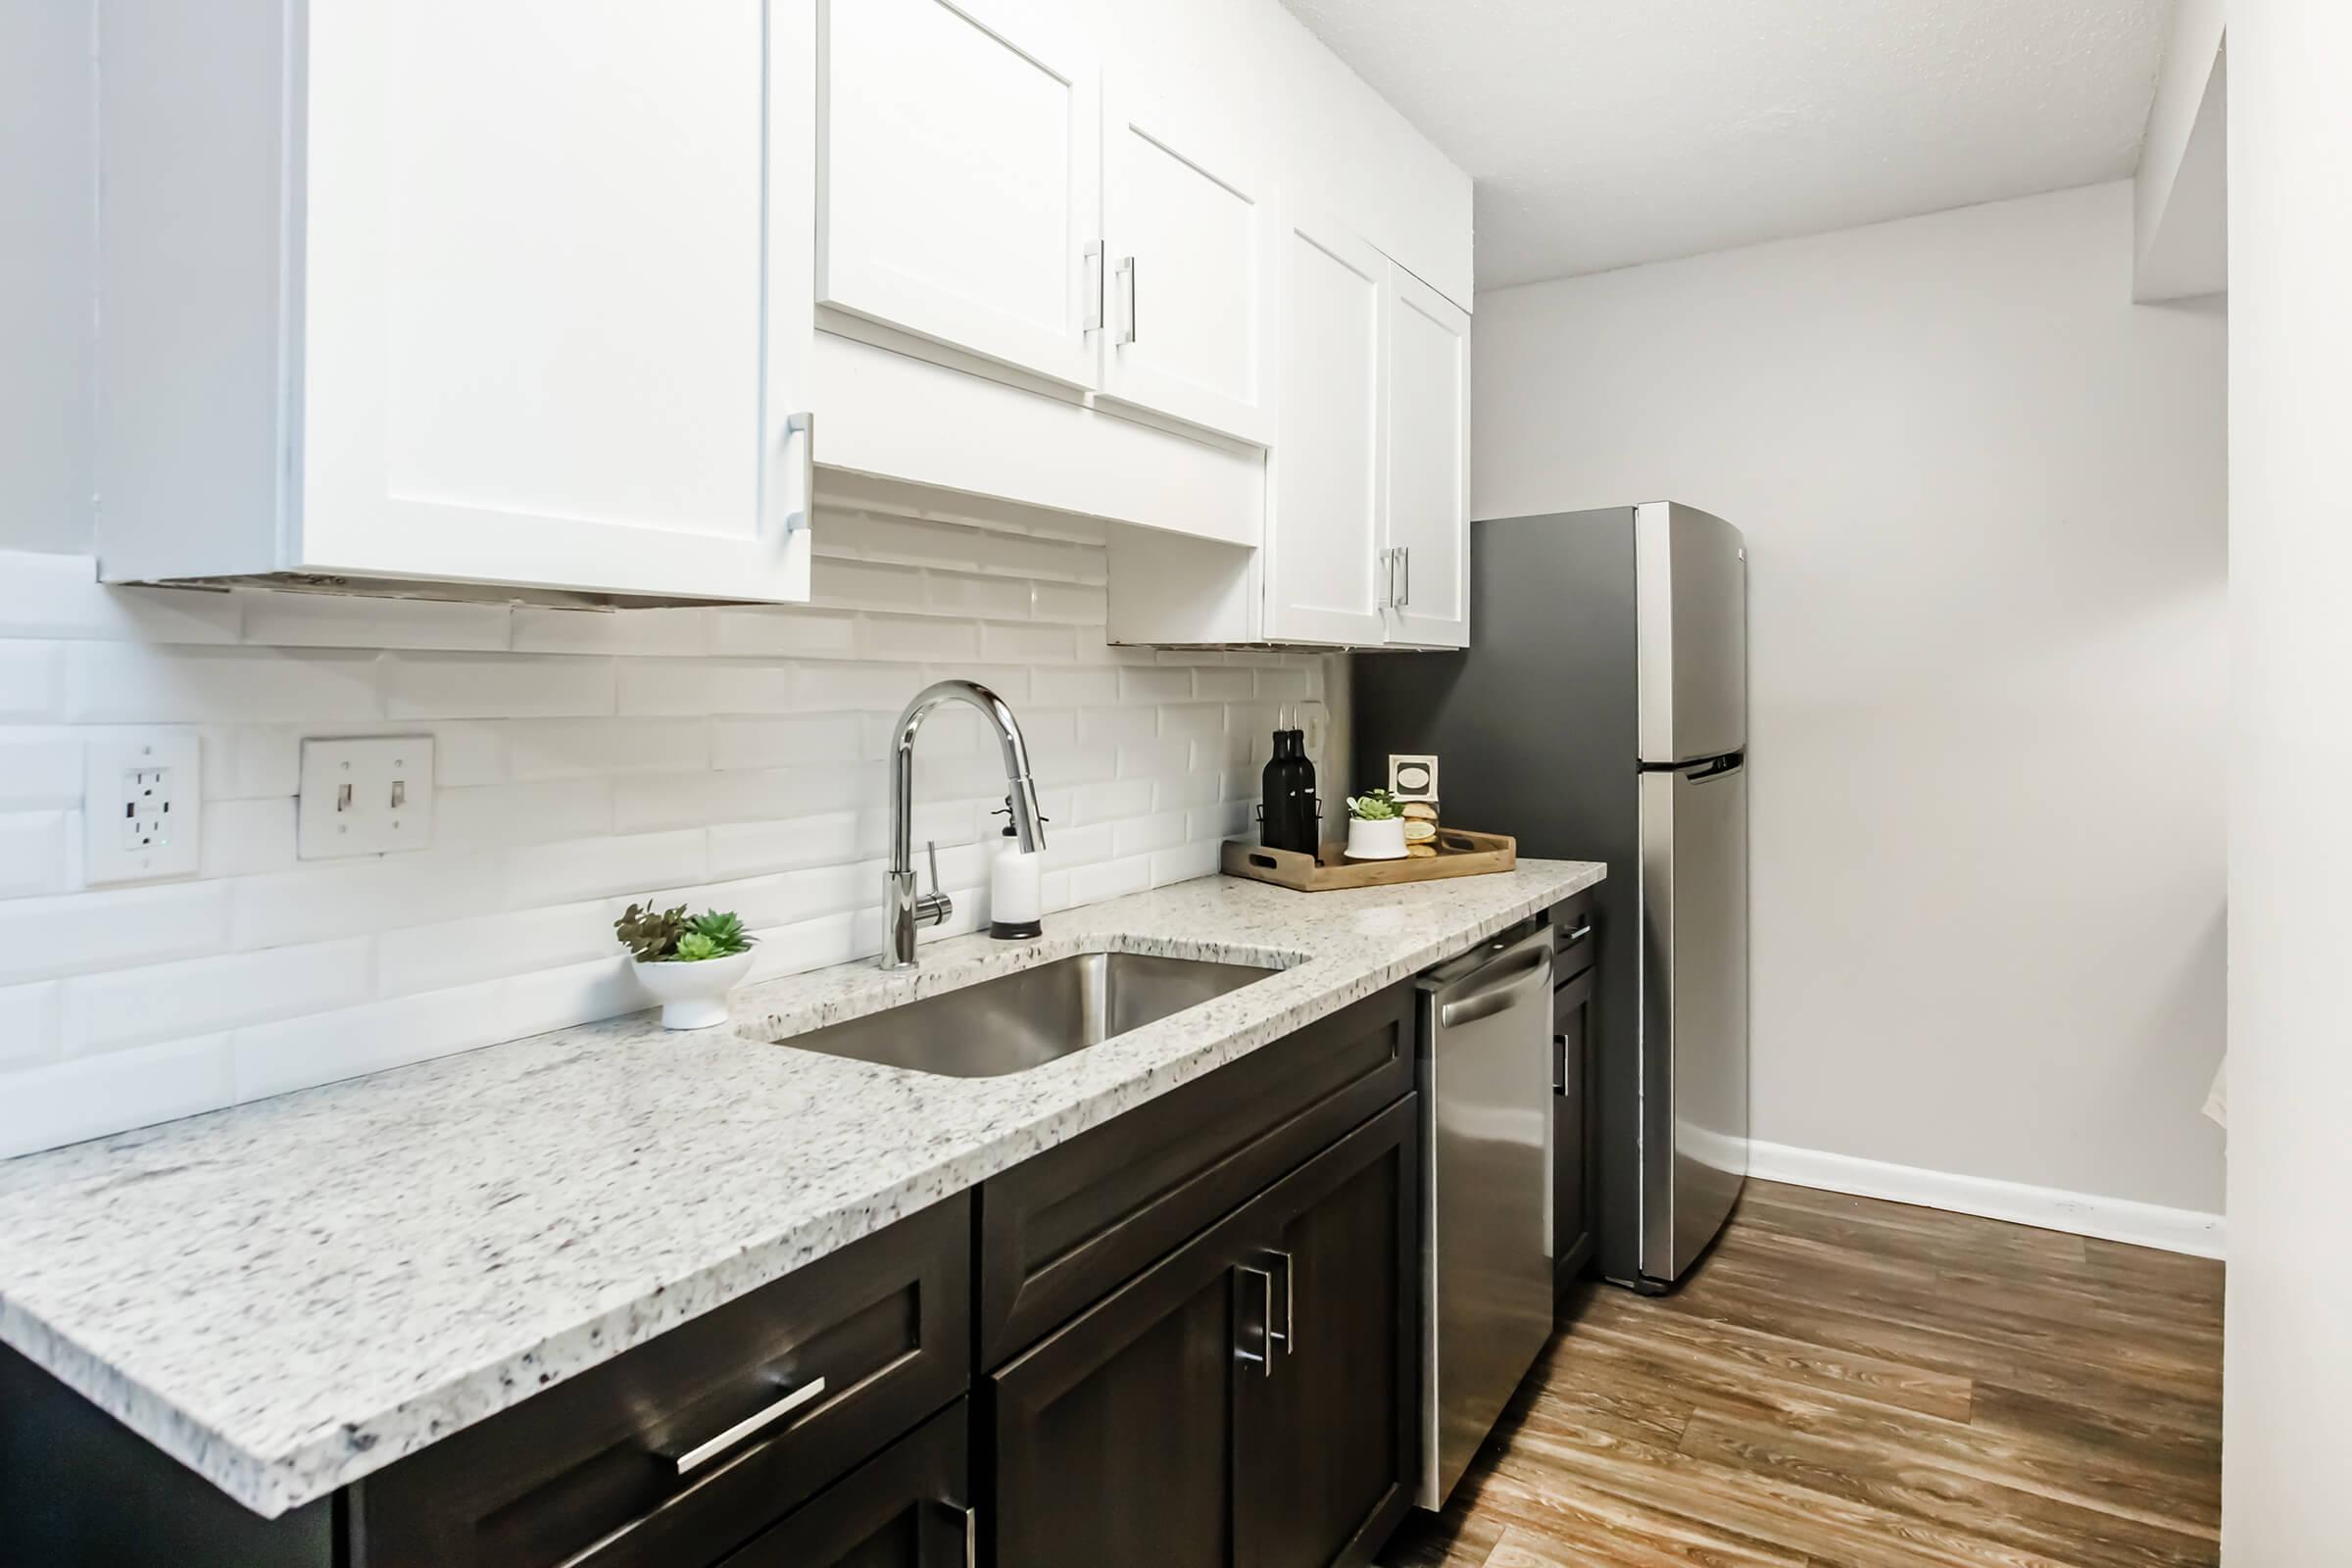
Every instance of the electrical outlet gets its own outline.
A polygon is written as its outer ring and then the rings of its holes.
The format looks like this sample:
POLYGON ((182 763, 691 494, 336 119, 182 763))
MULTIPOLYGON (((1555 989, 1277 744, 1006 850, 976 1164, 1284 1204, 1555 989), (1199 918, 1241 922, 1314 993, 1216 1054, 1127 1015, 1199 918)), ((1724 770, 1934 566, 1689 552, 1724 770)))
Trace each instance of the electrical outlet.
POLYGON ((145 739, 93 741, 84 749, 84 877, 92 885, 192 875, 199 868, 201 801, 200 742, 194 735, 156 735, 145 739))
POLYGON ((303 860, 376 855, 423 849, 432 841, 434 796, 434 741, 430 735, 353 739, 306 739, 302 745, 298 808, 298 855, 303 860))

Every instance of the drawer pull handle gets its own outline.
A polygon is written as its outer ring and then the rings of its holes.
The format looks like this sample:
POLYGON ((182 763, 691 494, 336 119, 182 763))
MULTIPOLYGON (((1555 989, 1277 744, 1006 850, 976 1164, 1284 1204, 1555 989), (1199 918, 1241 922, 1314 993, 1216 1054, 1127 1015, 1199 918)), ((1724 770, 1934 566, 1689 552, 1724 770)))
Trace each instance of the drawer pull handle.
POLYGON ((1562 936, 1559 944, 1567 946, 1583 940, 1592 935, 1592 927, 1589 922, 1562 936))
POLYGON ((768 1406, 674 1458, 675 1472, 683 1477, 819 1397, 826 1389, 826 1378, 819 1376, 801 1386, 768 1406))

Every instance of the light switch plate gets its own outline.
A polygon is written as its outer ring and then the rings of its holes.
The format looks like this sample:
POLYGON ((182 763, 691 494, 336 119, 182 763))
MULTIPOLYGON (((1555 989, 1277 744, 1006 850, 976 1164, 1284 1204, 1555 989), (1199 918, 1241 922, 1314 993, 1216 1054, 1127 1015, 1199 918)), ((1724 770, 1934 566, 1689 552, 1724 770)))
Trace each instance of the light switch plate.
POLYGON ((307 739, 302 743, 298 811, 298 857, 306 860, 406 852, 427 848, 432 837, 434 798, 434 739, 426 736, 307 739))
POLYGON ((200 743, 195 735, 158 734, 142 739, 92 741, 84 748, 84 878, 91 886, 196 874, 200 860, 201 796, 200 743))

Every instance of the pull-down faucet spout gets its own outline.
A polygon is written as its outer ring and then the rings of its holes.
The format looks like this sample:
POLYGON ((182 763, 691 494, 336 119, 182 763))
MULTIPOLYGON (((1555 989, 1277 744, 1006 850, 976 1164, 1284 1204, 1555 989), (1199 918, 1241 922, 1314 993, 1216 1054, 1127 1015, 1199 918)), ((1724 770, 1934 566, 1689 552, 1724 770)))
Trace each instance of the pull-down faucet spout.
POLYGON ((952 679, 938 682, 918 693, 902 713, 894 733, 890 795, 891 832, 887 894, 885 948, 879 961, 883 969, 914 967, 917 929, 946 920, 952 912, 952 901, 937 888, 938 872, 934 856, 932 893, 917 894, 911 854, 912 748, 923 721, 946 701, 962 701, 978 709, 995 727, 1004 762, 1013 828, 1022 852, 1036 852, 1045 846, 1031 768, 1020 728, 1006 702, 990 688, 971 681, 952 679))

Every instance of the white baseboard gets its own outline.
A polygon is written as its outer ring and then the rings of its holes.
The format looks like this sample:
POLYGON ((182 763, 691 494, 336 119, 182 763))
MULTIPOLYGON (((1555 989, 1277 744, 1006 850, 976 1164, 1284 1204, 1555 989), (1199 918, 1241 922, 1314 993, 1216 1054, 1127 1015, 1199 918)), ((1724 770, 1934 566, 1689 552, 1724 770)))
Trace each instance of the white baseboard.
POLYGON ((1754 1141, 1749 1147, 1749 1175, 1758 1179, 1924 1206, 2211 1258, 2225 1257, 2226 1216, 1987 1178, 1953 1174, 1754 1141))

